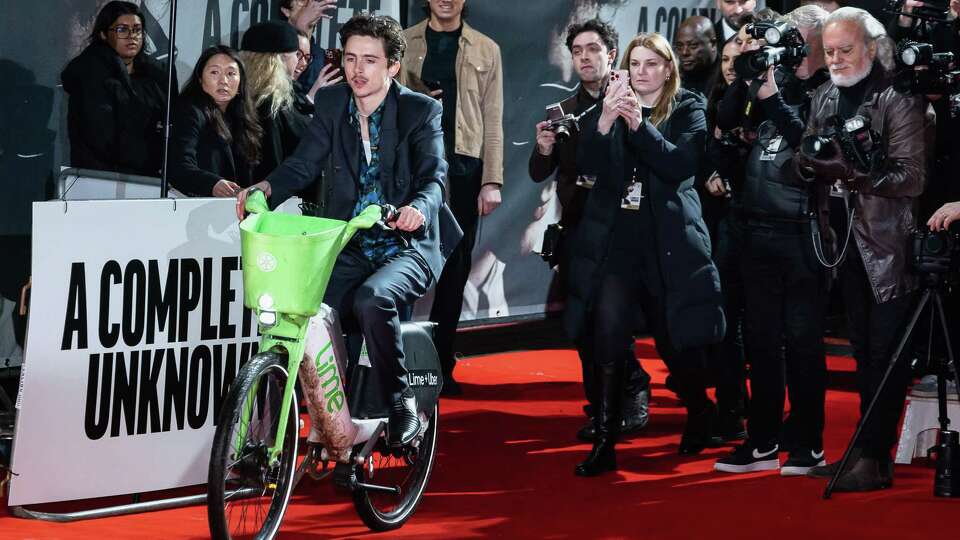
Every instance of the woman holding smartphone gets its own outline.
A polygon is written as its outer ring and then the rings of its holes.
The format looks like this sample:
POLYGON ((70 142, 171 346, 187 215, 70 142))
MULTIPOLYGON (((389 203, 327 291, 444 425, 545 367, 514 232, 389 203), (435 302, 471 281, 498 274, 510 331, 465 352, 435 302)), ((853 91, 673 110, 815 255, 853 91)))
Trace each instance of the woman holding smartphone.
POLYGON ((628 44, 620 70, 613 72, 599 113, 585 119, 577 163, 597 177, 572 240, 565 326, 573 338, 593 340, 601 394, 595 419, 596 438, 590 454, 574 471, 579 476, 594 476, 617 468, 614 448, 618 435, 623 366, 633 353, 637 310, 642 310, 648 331, 654 336, 659 353, 677 381, 677 392, 687 408, 688 418, 680 446, 681 454, 697 453, 706 446, 717 409, 705 393, 702 346, 721 341, 725 328, 718 273, 710 258, 710 243, 693 183, 706 137, 703 98, 680 88, 678 66, 668 41, 658 33, 640 34, 628 44))

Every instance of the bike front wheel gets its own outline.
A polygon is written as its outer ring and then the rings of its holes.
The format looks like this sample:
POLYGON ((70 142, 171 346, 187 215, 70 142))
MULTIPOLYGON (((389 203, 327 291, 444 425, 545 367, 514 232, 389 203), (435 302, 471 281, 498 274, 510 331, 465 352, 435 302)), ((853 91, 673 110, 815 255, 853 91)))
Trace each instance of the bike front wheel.
POLYGON ((211 451, 208 482, 208 520, 212 538, 220 540, 241 538, 270 539, 276 535, 290 499, 296 465, 299 424, 299 411, 295 393, 284 394, 289 376, 285 356, 270 351, 255 355, 239 373, 222 405, 211 451), (285 399, 290 402, 279 460, 270 461, 269 450, 275 443, 281 421, 281 407, 285 399))
POLYGON ((427 426, 422 435, 409 444, 401 447, 388 446, 383 438, 378 442, 371 456, 373 467, 373 475, 368 467, 357 466, 356 475, 361 482, 400 488, 400 495, 357 489, 353 495, 355 508, 364 523, 373 531, 386 531, 398 528, 404 524, 414 512, 422 499, 423 493, 430 478, 436 453, 439 413, 437 404, 426 418, 427 426))

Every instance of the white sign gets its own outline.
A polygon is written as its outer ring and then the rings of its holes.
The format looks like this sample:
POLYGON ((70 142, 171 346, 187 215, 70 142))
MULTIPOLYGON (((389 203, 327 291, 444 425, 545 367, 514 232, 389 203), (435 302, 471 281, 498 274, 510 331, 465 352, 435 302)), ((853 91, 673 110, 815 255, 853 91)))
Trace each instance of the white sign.
POLYGON ((10 506, 153 491, 206 482, 210 447, 222 398, 240 365, 256 353, 256 322, 243 308, 239 233, 232 199, 181 199, 173 200, 61 201, 35 203, 33 224, 33 289, 13 451, 10 506))

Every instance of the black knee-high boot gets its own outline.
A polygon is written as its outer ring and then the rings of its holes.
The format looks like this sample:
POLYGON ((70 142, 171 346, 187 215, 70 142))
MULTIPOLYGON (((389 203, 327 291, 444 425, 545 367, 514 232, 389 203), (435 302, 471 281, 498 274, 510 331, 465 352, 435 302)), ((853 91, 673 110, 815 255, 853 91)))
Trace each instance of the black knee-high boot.
POLYGON ((575 468, 575 474, 579 476, 596 476, 604 472, 616 470, 615 444, 619 434, 621 421, 620 416, 623 381, 623 365, 604 365, 595 367, 600 390, 594 422, 596 434, 593 447, 587 458, 575 468))

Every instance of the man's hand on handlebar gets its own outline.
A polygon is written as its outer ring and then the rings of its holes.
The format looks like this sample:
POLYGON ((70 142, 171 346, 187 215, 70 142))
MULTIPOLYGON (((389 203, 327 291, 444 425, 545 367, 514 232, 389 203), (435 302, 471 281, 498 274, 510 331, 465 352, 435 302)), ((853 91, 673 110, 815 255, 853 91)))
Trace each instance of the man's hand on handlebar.
POLYGON ((416 231, 422 227, 425 221, 424 215, 416 208, 412 206, 404 206, 397 210, 398 215, 396 219, 387 223, 387 225, 398 230, 406 232, 412 232, 416 231))
POLYGON ((261 182, 240 191, 237 194, 236 213, 239 220, 243 220, 245 216, 245 202, 251 190, 256 189, 263 191, 265 196, 269 198, 271 194, 271 186, 269 182, 265 181, 261 181, 261 182))

